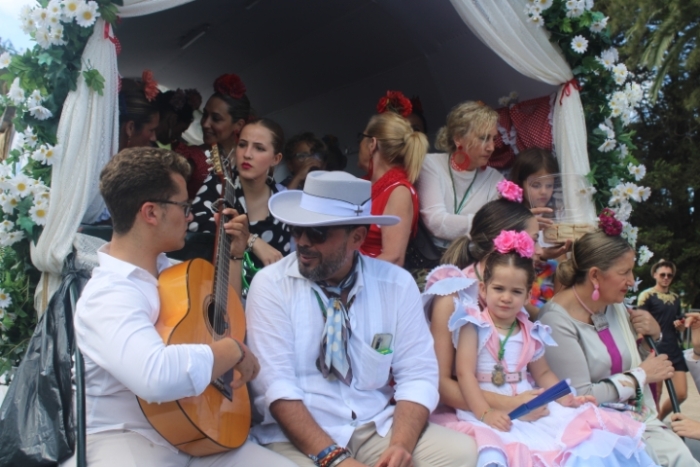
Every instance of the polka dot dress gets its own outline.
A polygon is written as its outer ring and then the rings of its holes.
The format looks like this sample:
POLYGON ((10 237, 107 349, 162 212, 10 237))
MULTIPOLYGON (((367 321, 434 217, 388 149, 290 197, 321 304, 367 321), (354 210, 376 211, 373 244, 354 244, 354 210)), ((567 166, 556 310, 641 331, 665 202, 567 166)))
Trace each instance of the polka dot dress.
MULTIPOLYGON (((192 232, 216 233, 216 225, 214 221, 214 212, 211 207, 213 203, 221 197, 222 189, 222 181, 217 174, 211 171, 194 198, 192 211, 194 218, 187 228, 192 232)), ((260 221, 250 223, 249 228, 251 234, 258 234, 261 239, 286 256, 291 250, 291 234, 289 226, 281 222, 268 213, 268 217, 260 221)), ((239 213, 247 213, 245 199, 238 173, 234 167, 233 174, 233 183, 236 200, 234 207, 239 213)), ((267 183, 273 194, 279 191, 272 177, 268 177, 267 183)), ((251 258, 256 268, 263 268, 262 262, 251 252, 251 258)), ((246 270, 246 278, 249 284, 255 272, 246 270)))

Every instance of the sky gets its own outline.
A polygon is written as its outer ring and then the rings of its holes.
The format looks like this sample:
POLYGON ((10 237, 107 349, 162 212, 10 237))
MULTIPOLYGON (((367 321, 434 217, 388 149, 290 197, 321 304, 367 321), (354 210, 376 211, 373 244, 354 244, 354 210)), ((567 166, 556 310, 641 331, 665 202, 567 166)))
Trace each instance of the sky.
POLYGON ((34 43, 29 36, 22 32, 19 26, 19 16, 22 6, 26 4, 31 5, 36 4, 36 0, 0 0, 0 37, 4 40, 9 40, 19 52, 21 52, 32 47, 34 43))

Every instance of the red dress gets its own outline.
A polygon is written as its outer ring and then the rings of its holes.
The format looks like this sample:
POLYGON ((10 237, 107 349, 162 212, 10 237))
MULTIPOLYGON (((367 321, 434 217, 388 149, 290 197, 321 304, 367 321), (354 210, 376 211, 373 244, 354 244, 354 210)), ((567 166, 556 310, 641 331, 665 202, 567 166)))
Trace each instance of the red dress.
POLYGON ((197 146, 190 146, 182 143, 178 143, 171 149, 186 158, 192 167, 190 178, 187 183, 187 187, 189 199, 193 200, 201 187, 208 174, 211 167, 203 150, 197 146))
MULTIPOLYGON (((394 189, 400 186, 405 186, 410 191, 412 200, 413 210, 413 215, 411 227, 411 238, 416 234, 419 211, 418 197, 415 189, 408 179, 406 171, 400 167, 394 167, 388 171, 378 180, 372 186, 372 200, 371 215, 383 215, 390 196, 394 189)), ((379 256, 382 252, 382 239, 381 228, 375 224, 370 224, 367 236, 360 250, 362 254, 373 257, 379 256)))

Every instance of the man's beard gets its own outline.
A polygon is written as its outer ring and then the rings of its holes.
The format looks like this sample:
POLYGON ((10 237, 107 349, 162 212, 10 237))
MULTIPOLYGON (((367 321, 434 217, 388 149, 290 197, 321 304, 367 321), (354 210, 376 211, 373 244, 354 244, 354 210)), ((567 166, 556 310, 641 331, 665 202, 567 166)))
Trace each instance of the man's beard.
POLYGON ((306 247, 297 246, 296 254, 298 259, 301 254, 311 257, 315 257, 319 259, 318 265, 312 268, 303 266, 301 262, 298 262, 299 273, 306 278, 314 282, 326 280, 332 276, 341 269, 347 259, 347 249, 348 239, 330 256, 324 258, 321 253, 312 251, 306 247))

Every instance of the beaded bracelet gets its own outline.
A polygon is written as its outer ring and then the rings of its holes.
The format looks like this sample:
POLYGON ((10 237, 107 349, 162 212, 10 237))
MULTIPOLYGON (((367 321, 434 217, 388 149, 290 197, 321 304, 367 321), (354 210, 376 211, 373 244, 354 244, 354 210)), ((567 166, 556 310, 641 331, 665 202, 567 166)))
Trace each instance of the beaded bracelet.
POLYGON ((337 460, 337 459, 345 454, 349 454, 347 450, 342 447, 338 446, 328 454, 321 459, 319 459, 318 466, 321 467, 330 467, 333 462, 337 460))
POLYGON ((345 460, 351 457, 350 452, 346 451, 337 456, 329 465, 328 463, 328 467, 335 467, 345 460))

